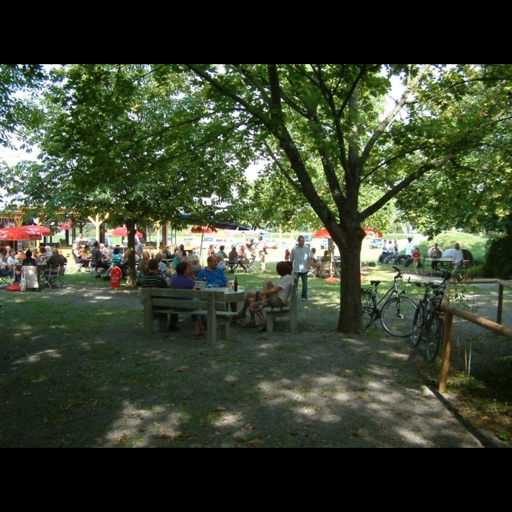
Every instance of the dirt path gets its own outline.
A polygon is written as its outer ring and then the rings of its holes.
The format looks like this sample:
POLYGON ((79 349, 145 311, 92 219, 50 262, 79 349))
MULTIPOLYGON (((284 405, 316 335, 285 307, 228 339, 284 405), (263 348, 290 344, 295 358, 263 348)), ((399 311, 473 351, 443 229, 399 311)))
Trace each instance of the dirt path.
POLYGON ((439 396, 418 363, 420 356, 402 339, 389 337, 378 331, 358 336, 343 336, 336 332, 337 307, 318 307, 314 295, 308 303, 299 302, 300 333, 290 335, 278 318, 275 333, 259 333, 235 324, 231 339, 209 347, 204 339, 193 339, 189 323, 184 319, 179 333, 156 334, 149 340, 143 337, 141 305, 137 291, 69 287, 65 289, 23 294, 2 295, 2 324, 13 335, 0 346, 1 381, 0 444, 4 447, 35 446, 80 447, 467 447, 502 446, 484 433, 472 430, 454 411, 447 396, 439 396), (68 325, 40 325, 34 300, 58 311, 65 309, 68 325))

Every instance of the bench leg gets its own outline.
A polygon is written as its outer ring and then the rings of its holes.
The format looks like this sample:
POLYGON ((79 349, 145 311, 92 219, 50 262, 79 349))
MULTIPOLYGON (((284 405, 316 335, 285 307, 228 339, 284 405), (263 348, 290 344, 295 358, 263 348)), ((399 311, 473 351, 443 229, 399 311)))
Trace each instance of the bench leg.
POLYGON ((267 332, 272 333, 274 329, 275 317, 275 315, 271 313, 267 312, 266 314, 266 318, 267 332))
POLYGON ((220 321, 218 325, 219 329, 219 337, 222 339, 227 340, 229 339, 230 329, 230 323, 229 319, 224 319, 220 321))
POLYGON ((157 317, 158 317, 159 329, 160 332, 166 332, 168 329, 168 315, 166 314, 158 314, 157 317))
POLYGON ((298 322, 297 313, 295 312, 290 312, 290 318, 289 316, 290 322, 290 327, 291 333, 296 334, 298 331, 298 322))

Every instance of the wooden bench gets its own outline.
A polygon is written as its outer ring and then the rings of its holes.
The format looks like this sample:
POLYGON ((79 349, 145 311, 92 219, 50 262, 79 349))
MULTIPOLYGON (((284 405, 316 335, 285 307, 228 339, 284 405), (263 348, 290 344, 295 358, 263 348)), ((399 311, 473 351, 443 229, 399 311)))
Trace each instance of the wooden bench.
POLYGON ((298 332, 297 298, 297 281, 294 280, 290 292, 289 301, 288 299, 289 306, 267 306, 262 310, 265 315, 267 327, 267 332, 273 333, 276 316, 287 316, 290 324, 290 332, 294 333, 298 332))
POLYGON ((206 316, 207 324, 207 343, 214 344, 217 338, 217 330, 221 331, 219 337, 226 340, 229 338, 229 332, 230 318, 238 313, 229 311, 228 295, 223 290, 217 291, 191 290, 176 290, 161 288, 140 288, 140 295, 143 306, 144 326, 144 333, 146 337, 151 337, 153 330, 153 322, 157 318, 160 332, 168 332, 168 315, 172 313, 184 315, 198 314, 206 316), (183 307, 191 310, 183 312, 183 307))

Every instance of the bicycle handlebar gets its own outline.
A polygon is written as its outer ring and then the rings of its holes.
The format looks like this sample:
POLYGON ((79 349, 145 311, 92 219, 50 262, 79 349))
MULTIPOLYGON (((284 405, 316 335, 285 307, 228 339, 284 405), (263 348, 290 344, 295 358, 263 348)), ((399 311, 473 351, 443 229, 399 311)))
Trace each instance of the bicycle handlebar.
POLYGON ((394 266, 392 267, 396 274, 394 277, 395 281, 396 280, 402 277, 402 273, 400 269, 398 267, 394 266))

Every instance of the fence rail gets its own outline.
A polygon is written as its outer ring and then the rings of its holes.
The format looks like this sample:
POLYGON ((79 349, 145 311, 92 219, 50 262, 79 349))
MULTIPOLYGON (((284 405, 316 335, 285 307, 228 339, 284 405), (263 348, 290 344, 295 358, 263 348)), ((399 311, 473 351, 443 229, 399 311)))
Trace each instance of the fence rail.
POLYGON ((451 344, 453 316, 459 317, 494 333, 504 336, 508 339, 512 340, 512 329, 506 327, 502 325, 503 313, 503 296, 505 288, 512 290, 512 281, 508 281, 496 279, 477 279, 465 282, 465 284, 499 284, 498 292, 497 315, 496 323, 488 319, 456 308, 445 301, 441 304, 441 310, 446 313, 444 322, 441 372, 438 389, 441 393, 446 391, 451 351, 451 344))

